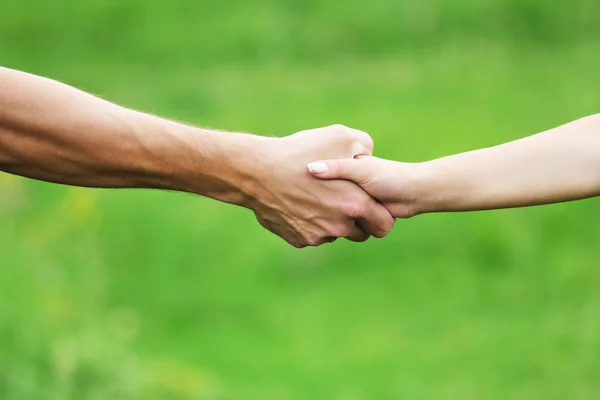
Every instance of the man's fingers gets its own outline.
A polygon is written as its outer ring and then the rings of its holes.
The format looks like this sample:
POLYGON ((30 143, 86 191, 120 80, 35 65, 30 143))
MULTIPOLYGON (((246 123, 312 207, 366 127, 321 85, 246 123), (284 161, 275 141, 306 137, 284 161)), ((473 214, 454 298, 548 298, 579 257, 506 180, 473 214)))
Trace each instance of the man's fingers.
POLYGON ((395 225, 395 219, 389 212, 386 207, 373 199, 367 203, 363 216, 357 219, 357 223, 363 231, 377 238, 385 237, 395 225))
POLYGON ((359 184, 368 178, 369 172, 363 169, 364 163, 359 159, 340 159, 338 160, 327 160, 314 162, 307 165, 308 169, 313 176, 322 179, 344 179, 353 181, 359 184))
POLYGON ((364 242, 369 239, 371 235, 363 230, 359 225, 355 225, 355 227, 344 237, 347 239, 354 242, 364 242))
POLYGON ((356 139, 357 141, 357 145, 353 150, 353 157, 360 156, 370 156, 373 154, 374 146, 374 142, 370 135, 366 132, 350 128, 348 128, 356 139))
POLYGON ((327 128, 331 130, 336 133, 349 135, 354 140, 354 144, 352 148, 352 155, 349 157, 362 156, 371 156, 374 148, 374 142, 370 135, 362 130, 355 129, 339 124, 336 125, 333 125, 327 128))

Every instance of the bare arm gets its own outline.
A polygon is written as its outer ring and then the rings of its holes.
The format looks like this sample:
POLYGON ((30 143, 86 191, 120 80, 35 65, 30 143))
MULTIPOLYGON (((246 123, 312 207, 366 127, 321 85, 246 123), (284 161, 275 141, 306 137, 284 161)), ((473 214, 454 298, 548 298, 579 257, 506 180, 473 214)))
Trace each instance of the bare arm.
MULTIPOLYGON (((227 182, 232 190, 234 181, 241 178, 232 176, 236 170, 229 168, 197 168, 204 163, 213 164, 225 159, 218 145, 227 135, 191 127, 123 108, 56 81, 0 67, 0 168, 4 171, 36 179, 72 185, 119 188, 157 188, 196 191, 206 194, 226 191, 227 182)), ((231 201, 245 201, 231 190, 231 201)), ((229 146, 228 151, 245 151, 239 146, 229 146)))
POLYGON ((527 206, 560 202, 592 197, 600 195, 600 115, 593 115, 545 132, 512 142, 489 148, 459 154, 423 163, 411 164, 366 157, 356 160, 333 160, 311 166, 316 177, 327 179, 339 178, 353 180, 385 204, 395 217, 409 217, 421 213, 451 211, 467 211, 527 206))
POLYGON ((155 188, 191 192, 252 209, 262 224, 295 246, 317 245, 340 236, 359 241, 366 240, 370 235, 384 236, 393 225, 393 219, 384 207, 372 200, 362 189, 349 183, 329 182, 316 185, 303 167, 312 157, 333 156, 343 158, 372 152, 372 142, 366 133, 339 126, 301 132, 282 139, 200 129, 124 108, 108 102, 56 81, 0 67, 0 170, 36 179, 65 184, 93 187, 128 188, 155 188))

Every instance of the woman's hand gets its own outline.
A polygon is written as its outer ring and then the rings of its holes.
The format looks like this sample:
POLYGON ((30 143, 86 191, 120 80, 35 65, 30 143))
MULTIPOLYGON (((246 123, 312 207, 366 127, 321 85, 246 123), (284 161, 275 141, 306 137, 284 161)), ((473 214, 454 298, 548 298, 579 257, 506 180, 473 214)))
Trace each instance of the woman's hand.
POLYGON ((308 164, 308 168, 312 175, 320 179, 340 179, 347 180, 357 183, 368 193, 384 205, 395 218, 409 218, 421 212, 417 206, 414 181, 417 175, 417 164, 402 163, 369 156, 362 156, 355 159, 344 159, 320 161, 308 164))

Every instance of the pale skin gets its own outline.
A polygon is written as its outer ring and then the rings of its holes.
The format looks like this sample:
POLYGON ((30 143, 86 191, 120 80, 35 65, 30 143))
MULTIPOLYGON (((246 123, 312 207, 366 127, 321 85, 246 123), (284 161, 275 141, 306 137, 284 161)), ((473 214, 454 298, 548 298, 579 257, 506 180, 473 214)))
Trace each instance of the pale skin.
POLYGON ((344 160, 325 160, 309 164, 308 168, 315 177, 322 179, 341 179, 355 182, 386 206, 396 218, 407 218, 423 213, 485 210, 539 205, 583 199, 600 195, 600 115, 593 115, 538 134, 498 146, 468 152, 421 163, 404 163, 367 156, 344 160))
POLYGON ((99 188, 152 188, 194 193, 251 209, 262 225, 296 247, 315 246, 342 237, 361 242, 372 236, 383 237, 392 229, 395 220, 384 206, 376 201, 357 185, 347 181, 324 182, 313 179, 304 166, 311 160, 326 158, 349 158, 372 155, 373 142, 366 133, 339 125, 305 131, 283 138, 266 137, 198 128, 121 107, 56 81, 0 67, 0 171, 55 183, 99 188))

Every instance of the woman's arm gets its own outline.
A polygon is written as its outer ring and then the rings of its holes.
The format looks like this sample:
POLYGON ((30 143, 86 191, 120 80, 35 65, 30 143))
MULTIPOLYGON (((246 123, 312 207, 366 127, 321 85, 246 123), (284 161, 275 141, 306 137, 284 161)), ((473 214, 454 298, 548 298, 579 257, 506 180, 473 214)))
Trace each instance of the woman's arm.
POLYGON ((600 115, 593 115, 536 135, 494 147, 459 154, 427 162, 413 164, 396 162, 369 157, 352 160, 331 160, 308 164, 314 176, 323 179, 347 179, 357 182, 368 192, 387 206, 394 216, 404 218, 423 213, 453 211, 469 211, 527 206, 576 200, 600 195, 600 115))

